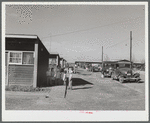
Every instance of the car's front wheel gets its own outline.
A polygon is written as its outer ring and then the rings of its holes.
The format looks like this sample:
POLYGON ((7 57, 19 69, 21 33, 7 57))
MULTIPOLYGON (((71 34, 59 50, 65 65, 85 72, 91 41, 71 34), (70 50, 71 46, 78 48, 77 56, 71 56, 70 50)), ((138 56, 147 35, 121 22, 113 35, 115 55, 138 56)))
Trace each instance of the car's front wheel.
POLYGON ((136 82, 139 83, 140 82, 140 78, 139 76, 137 80, 136 78, 136 82))

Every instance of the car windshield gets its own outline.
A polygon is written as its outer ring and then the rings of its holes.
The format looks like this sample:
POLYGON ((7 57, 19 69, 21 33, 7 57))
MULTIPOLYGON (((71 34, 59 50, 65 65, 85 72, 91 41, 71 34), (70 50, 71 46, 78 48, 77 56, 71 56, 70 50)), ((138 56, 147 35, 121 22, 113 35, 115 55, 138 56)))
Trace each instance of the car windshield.
POLYGON ((130 64, 119 64, 119 68, 130 68, 130 64))
POLYGON ((108 68, 112 67, 110 68, 115 68, 116 66, 116 64, 104 63, 104 67, 108 68))

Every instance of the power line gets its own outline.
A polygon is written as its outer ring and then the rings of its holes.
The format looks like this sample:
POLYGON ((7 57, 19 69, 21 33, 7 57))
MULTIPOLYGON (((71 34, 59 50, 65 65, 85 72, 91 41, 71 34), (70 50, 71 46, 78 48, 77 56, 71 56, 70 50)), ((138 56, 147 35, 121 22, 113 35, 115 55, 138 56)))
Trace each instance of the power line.
POLYGON ((128 38, 124 40, 113 45, 106 47, 106 49, 109 48, 111 48, 119 44, 128 40, 130 40, 128 38))
MULTIPOLYGON (((134 19, 130 19, 123 21, 113 23, 101 26, 93 27, 88 29, 78 30, 66 33, 59 34, 55 35, 51 35, 51 37, 55 37, 69 34, 81 32, 92 30, 94 29, 103 27, 112 25, 124 22, 131 20, 135 20, 143 17, 145 16, 140 16, 142 17, 138 17, 134 19)), ((48 38, 49 38, 49 36, 45 37, 44 37, 41 39, 48 38)))
MULTIPOLYGON (((106 47, 106 49, 109 48, 111 48, 127 40, 129 40, 129 36, 128 38, 122 41, 110 46, 106 47)), ((139 40, 139 39, 138 38, 138 40, 139 40)), ((137 40, 136 39, 136 41, 137 41, 137 40)), ((134 47, 134 44, 133 45, 134 47)))

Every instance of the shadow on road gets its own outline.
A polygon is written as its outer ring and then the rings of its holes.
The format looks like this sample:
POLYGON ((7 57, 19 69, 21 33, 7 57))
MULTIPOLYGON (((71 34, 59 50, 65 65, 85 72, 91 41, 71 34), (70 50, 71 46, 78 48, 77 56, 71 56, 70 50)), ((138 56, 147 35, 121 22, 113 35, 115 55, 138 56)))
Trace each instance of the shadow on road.
POLYGON ((146 81, 143 80, 141 80, 137 83, 144 83, 146 81))
POLYGON ((82 88, 73 88, 72 90, 84 89, 88 89, 93 87, 84 87, 82 88))
POLYGON ((72 78, 72 86, 77 86, 89 84, 92 85, 94 84, 80 78, 72 78))
POLYGON ((144 81, 142 80, 138 81, 139 82, 135 81, 125 81, 122 83, 144 83, 144 81))
POLYGON ((86 76, 88 75, 92 75, 90 74, 80 74, 86 76))

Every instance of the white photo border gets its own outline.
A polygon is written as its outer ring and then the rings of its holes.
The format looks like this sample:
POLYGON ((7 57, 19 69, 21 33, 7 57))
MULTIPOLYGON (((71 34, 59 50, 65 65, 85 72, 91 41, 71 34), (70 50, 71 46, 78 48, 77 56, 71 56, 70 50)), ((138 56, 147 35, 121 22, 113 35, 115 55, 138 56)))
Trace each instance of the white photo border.
POLYGON ((148 39, 148 2, 2 2, 2 121, 148 121, 149 119, 149 78, 149 74, 148 67, 149 69, 149 64, 148 39), (87 114, 86 112, 78 111, 71 111, 65 110, 53 111, 55 110, 47 111, 43 110, 25 111, 10 111, 5 109, 5 28, 6 30, 5 23, 5 18, 6 18, 5 14, 6 10, 5 11, 5 6, 10 4, 15 5, 20 5, 24 4, 25 5, 49 5, 47 4, 56 5, 145 5, 145 59, 146 63, 145 78, 145 98, 146 96, 145 103, 145 111, 95 111, 89 111, 93 113, 91 114, 87 114))

